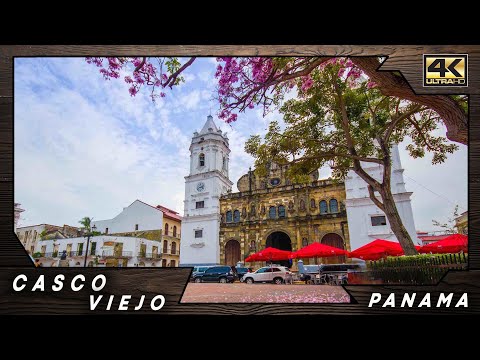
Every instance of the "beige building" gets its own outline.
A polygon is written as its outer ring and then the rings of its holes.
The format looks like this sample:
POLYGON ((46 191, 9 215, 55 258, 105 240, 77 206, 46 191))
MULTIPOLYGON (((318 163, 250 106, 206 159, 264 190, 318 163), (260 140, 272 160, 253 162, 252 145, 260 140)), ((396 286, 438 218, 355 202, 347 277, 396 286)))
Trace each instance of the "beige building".
POLYGON ((28 252, 32 255, 37 247, 37 243, 42 239, 58 239, 71 238, 76 237, 81 235, 81 232, 79 228, 67 225, 59 226, 47 224, 41 224, 35 225, 22 227, 18 227, 16 230, 17 237, 28 252))
POLYGON ((455 226, 457 229, 458 233, 466 235, 468 235, 468 211, 464 211, 460 216, 455 219, 455 226))
MULTIPOLYGON (((220 199, 221 222, 220 229, 220 259, 222 264, 234 265, 239 261, 243 262, 248 255, 267 247, 273 247, 284 250, 294 251, 314 242, 319 242, 339 248, 350 250, 349 235, 346 213, 344 204, 346 195, 344 183, 331 180, 318 180, 318 171, 311 174, 311 181, 307 184, 292 184, 286 176, 287 166, 279 166, 275 164, 271 164, 268 174, 263 178, 256 178, 253 171, 241 177, 237 184, 239 192, 223 195, 220 199)), ((344 257, 332 257, 318 260, 324 263, 334 263, 347 261, 344 257)), ((306 259, 307 264, 314 261, 306 259)))

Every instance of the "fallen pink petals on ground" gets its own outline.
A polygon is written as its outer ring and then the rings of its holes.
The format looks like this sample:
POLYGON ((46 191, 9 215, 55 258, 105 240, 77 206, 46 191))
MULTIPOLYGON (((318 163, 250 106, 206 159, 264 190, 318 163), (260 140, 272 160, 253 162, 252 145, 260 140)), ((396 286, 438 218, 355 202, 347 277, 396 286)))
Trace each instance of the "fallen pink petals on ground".
POLYGON ((350 303, 350 297, 341 286, 319 285, 303 285, 298 284, 290 285, 258 284, 249 285, 241 283, 228 284, 210 283, 189 283, 182 298, 181 303, 350 303))

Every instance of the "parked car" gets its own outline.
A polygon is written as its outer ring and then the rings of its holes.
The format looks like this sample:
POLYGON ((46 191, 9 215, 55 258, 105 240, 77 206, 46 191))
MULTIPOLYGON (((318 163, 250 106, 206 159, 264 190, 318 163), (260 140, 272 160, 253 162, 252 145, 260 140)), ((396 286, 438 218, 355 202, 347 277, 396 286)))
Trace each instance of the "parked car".
POLYGON ((250 272, 250 269, 245 267, 236 267, 238 279, 241 281, 242 277, 246 274, 250 272))
POLYGON ((195 266, 193 269, 190 279, 192 282, 194 279, 196 274, 202 273, 206 271, 209 268, 213 266, 195 266))
POLYGON ((291 281, 292 274, 287 267, 281 266, 266 266, 268 267, 263 267, 252 273, 248 273, 243 276, 240 280, 248 284, 252 284, 256 282, 271 282, 276 284, 280 284, 291 281))
POLYGON ((203 272, 196 273, 193 277, 193 281, 197 283, 206 282, 215 282, 226 283, 228 282, 233 283, 237 277, 237 272, 234 266, 212 266, 207 269, 203 272))
MULTIPOLYGON (((299 267, 299 279, 307 283, 312 283, 313 277, 317 276, 321 276, 324 274, 338 275, 341 276, 341 283, 347 283, 347 273, 354 271, 363 271, 365 265, 358 263, 353 263, 349 264, 331 264, 309 265, 304 265, 303 267, 299 267)), ((325 277, 326 281, 325 283, 329 283, 329 277, 325 277)))

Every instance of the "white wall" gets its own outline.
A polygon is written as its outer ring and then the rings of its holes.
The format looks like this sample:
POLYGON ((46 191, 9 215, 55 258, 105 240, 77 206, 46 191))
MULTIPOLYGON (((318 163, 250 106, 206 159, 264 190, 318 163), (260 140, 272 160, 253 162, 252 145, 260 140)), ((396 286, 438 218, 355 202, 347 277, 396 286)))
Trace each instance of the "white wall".
POLYGON ((218 264, 220 259, 219 236, 219 215, 215 214, 205 216, 197 216, 185 218, 182 223, 182 239, 180 243, 180 266, 201 265, 213 265, 218 264), (195 230, 199 230, 203 230, 203 238, 195 238, 195 230))
MULTIPOLYGON (((371 221, 371 215, 386 215, 370 200, 367 185, 355 172, 350 171, 345 181, 346 193, 346 207, 350 238, 351 250, 354 250, 376 239, 383 239, 387 240, 398 241, 393 233, 387 219, 387 225, 383 226, 372 226, 371 221)), ((406 191, 401 163, 397 145, 392 147, 392 168, 391 185, 398 211, 403 223, 415 244, 418 242, 414 221, 410 198, 412 193, 406 191)), ((380 164, 362 163, 362 167, 374 178, 381 181, 383 174, 383 168, 380 164)))
POLYGON ((104 233, 107 227, 108 228, 108 234, 135 231, 135 225, 138 224, 138 231, 147 230, 158 230, 163 228, 163 212, 160 210, 152 207, 137 200, 125 208, 122 212, 112 219, 108 220, 93 221, 91 226, 95 225, 97 227, 97 231, 104 233))

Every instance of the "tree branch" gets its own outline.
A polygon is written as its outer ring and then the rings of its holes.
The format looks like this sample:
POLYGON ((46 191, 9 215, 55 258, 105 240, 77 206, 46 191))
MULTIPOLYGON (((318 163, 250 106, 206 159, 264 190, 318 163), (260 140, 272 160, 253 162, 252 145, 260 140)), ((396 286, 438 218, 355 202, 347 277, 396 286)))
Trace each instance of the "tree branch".
POLYGON ((144 65, 146 61, 146 57, 143 57, 143 58, 140 64, 135 68, 133 72, 136 72, 140 70, 144 65))
POLYGON ((385 209, 383 203, 378 200, 378 199, 375 195, 373 187, 370 185, 368 185, 368 189, 370 198, 379 209, 385 212, 385 209))
POLYGON ((422 110, 422 106, 418 104, 417 104, 413 106, 413 108, 406 112, 398 116, 389 123, 385 132, 384 139, 387 143, 388 142, 390 137, 394 130, 397 124, 401 121, 422 110))
POLYGON ((172 89, 178 76, 188 67, 195 61, 196 57, 191 57, 187 62, 174 73, 170 75, 166 82, 163 85, 163 87, 169 86, 170 88, 171 89, 172 89))
POLYGON ((468 144, 468 116, 457 102, 447 95, 418 95, 414 93, 407 82, 402 78, 388 71, 377 71, 380 64, 376 57, 352 57, 351 60, 368 75, 371 80, 377 84, 379 89, 384 95, 397 97, 417 103, 428 107, 440 115, 447 129, 447 136, 450 140, 464 144, 468 144))

